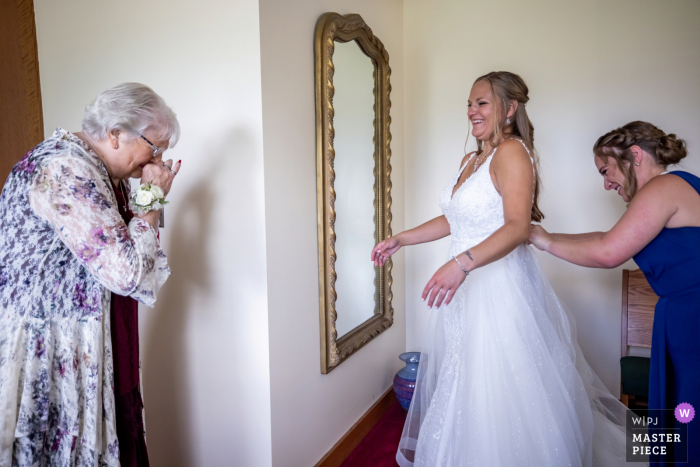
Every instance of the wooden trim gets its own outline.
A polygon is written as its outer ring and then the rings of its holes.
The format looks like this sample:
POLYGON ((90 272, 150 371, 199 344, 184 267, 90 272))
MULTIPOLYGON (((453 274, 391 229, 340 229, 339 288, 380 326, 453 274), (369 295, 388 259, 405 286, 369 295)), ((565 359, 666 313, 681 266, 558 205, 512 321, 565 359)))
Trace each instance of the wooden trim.
POLYGON ((314 467, 339 467, 352 452, 392 406, 399 403, 391 386, 328 452, 314 467))
POLYGON ((25 76, 25 90, 29 114, 29 135, 33 144, 35 145, 44 140, 43 116, 41 94, 37 38, 33 0, 18 0, 18 11, 20 19, 20 25, 22 60, 24 66, 25 76))
POLYGON ((622 293, 622 321, 621 326, 622 331, 621 338, 621 357, 627 356, 628 350, 627 342, 628 326, 628 297, 629 275, 630 271, 626 269, 623 270, 622 293))
POLYGON ((621 392, 620 402, 626 407, 629 407, 629 396, 621 392))
POLYGON ((650 349, 652 336, 654 314, 655 308, 659 298, 655 293, 641 270, 629 271, 627 310, 627 337, 626 341, 628 346, 646 347, 650 349))
POLYGON ((0 2, 0 71, 0 152, 0 190, 13 166, 30 150, 44 139, 44 135, 37 44, 33 0, 8 0, 0 2))
MULTIPOLYGON (((625 269, 623 270, 622 293, 622 302, 621 325, 621 357, 627 356, 628 348, 627 344, 628 310, 628 298, 629 270, 625 269)), ((623 393, 622 378, 621 376, 620 383, 620 400, 625 407, 629 407, 629 403, 628 396, 623 393)))

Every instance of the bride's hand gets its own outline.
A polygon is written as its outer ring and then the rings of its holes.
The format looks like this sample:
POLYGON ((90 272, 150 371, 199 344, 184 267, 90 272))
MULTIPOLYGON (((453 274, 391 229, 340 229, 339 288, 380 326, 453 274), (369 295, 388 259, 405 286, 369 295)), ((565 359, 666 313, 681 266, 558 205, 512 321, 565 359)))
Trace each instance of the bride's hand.
POLYGON ((430 280, 423 291, 422 297, 424 302, 428 296, 428 305, 431 309, 434 303, 438 309, 443 301, 445 305, 449 304, 459 286, 464 282, 466 275, 459 265, 454 260, 450 260, 437 271, 430 280))
POLYGON ((528 243, 532 244, 537 248, 542 251, 546 251, 551 241, 551 235, 545 229, 538 225, 531 224, 530 235, 528 243))
POLYGON ((371 259, 374 263, 375 266, 383 266, 386 260, 393 254, 401 248, 401 244, 397 236, 395 236, 378 243, 373 249, 371 253, 371 259))

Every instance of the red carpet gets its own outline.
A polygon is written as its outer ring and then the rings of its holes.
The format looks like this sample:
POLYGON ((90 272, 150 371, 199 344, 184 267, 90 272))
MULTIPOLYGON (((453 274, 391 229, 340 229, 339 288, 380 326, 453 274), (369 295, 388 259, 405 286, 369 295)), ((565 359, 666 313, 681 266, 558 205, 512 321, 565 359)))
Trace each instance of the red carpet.
POLYGON ((341 467, 396 467, 397 465, 395 458, 404 424, 407 414, 396 402, 385 414, 377 424, 359 444, 341 465, 341 467))

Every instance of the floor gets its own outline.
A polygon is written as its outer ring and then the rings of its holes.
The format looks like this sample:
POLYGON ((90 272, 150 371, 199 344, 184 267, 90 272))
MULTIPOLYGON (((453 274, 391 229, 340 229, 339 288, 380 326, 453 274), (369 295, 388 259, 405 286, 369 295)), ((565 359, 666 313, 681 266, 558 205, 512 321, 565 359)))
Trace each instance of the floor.
MULTIPOLYGON (((341 465, 341 467, 397 467, 395 459, 397 449, 407 414, 396 401, 377 424, 359 444, 341 465)), ((633 411, 646 408, 644 407, 630 407, 633 411)))
POLYGON ((353 451, 343 463, 340 467, 393 467, 397 466, 395 459, 396 453, 406 417, 407 413, 400 406, 397 402, 387 411, 383 417, 353 451))

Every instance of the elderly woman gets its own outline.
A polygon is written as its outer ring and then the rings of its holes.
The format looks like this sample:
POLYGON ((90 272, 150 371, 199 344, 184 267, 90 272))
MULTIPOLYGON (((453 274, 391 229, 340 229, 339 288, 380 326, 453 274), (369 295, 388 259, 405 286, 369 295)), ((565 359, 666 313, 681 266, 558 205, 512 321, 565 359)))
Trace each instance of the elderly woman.
POLYGON ((152 307, 157 292, 171 272, 158 240, 159 208, 163 203, 181 163, 162 162, 162 151, 176 144, 180 129, 175 115, 159 95, 143 84, 126 83, 104 91, 86 111, 80 134, 60 129, 31 151, 13 168, 0 197, 0 466, 50 465, 55 466, 126 466, 147 465, 139 390, 137 301, 152 307), (131 198, 128 178, 141 178, 143 191, 131 198))
MULTIPOLYGON (((633 258, 645 275, 654 291, 660 296, 655 312, 652 337, 651 364, 649 387, 649 409, 674 409, 681 403, 690 403, 697 411, 700 405, 700 346, 697 342, 700 335, 700 178, 684 171, 667 171, 667 167, 681 161, 687 155, 686 144, 673 134, 668 134, 648 122, 635 121, 601 136, 594 146, 595 163, 607 190, 615 190, 629 206, 626 212, 610 232, 596 232, 574 235, 550 234, 539 226, 532 226, 530 241, 538 248, 567 261, 586 267, 614 268, 633 258)), ((673 446, 665 457, 652 456, 652 465, 684 461, 687 448, 687 465, 700 466, 700 431, 696 421, 688 427, 689 441, 673 446)), ((675 423, 673 415, 666 417, 662 411, 658 416, 670 431, 675 423)))

